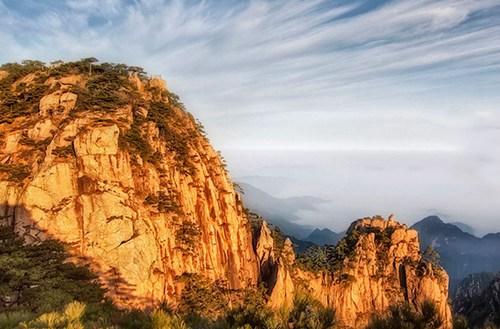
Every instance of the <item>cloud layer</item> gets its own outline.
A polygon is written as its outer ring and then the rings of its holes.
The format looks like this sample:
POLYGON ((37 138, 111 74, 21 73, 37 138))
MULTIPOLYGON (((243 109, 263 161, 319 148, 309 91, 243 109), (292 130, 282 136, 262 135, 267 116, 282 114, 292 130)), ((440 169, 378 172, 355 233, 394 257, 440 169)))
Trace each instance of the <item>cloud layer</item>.
MULTIPOLYGON (((151 73, 163 75, 173 91, 181 95, 188 108, 203 121, 215 146, 229 156, 234 175, 248 172, 250 168, 233 156, 249 149, 262 164, 268 161, 265 150, 341 152, 384 152, 387 163, 376 164, 384 169, 365 179, 382 185, 394 175, 389 169, 403 151, 421 155, 420 162, 437 154, 456 162, 432 162, 434 167, 421 166, 423 172, 443 185, 439 192, 421 188, 411 193, 422 193, 431 201, 435 195, 443 204, 421 204, 419 209, 438 209, 457 200, 455 183, 472 192, 460 196, 467 205, 467 198, 500 199, 500 183, 495 170, 500 167, 500 92, 500 0, 412 0, 376 1, 281 0, 219 1, 106 0, 26 1, 2 0, 0 4, 0 62, 7 62, 31 58, 49 62, 57 59, 70 60, 93 56, 103 61, 121 62, 145 67, 151 73)), ((471 211, 487 219, 487 224, 494 228, 494 213, 500 214, 500 206, 488 205, 488 215, 482 210, 486 206, 471 202, 471 211)), ((463 210, 450 214, 472 222, 472 215, 462 216, 463 210)), ((408 216, 417 216, 417 210, 404 210, 408 216)), ((283 164, 278 158, 273 165, 283 164)))

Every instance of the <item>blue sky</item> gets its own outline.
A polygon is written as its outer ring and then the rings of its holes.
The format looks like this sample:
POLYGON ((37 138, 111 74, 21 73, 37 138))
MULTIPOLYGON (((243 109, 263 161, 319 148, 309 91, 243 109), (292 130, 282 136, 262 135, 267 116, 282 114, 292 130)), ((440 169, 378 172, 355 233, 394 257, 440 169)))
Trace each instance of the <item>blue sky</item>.
POLYGON ((48 62, 58 59, 71 60, 94 56, 102 61, 121 62, 144 67, 150 73, 163 75, 172 91, 180 95, 190 111, 204 123, 214 145, 227 157, 233 176, 280 174, 293 162, 304 169, 300 175, 317 187, 300 190, 304 183, 291 174, 297 185, 293 194, 309 193, 333 200, 331 207, 319 214, 311 214, 307 220, 323 226, 337 227, 358 216, 369 215, 374 211, 399 213, 410 221, 431 212, 475 225, 478 231, 500 230, 500 105, 500 0, 338 1, 313 0, 235 1, 120 1, 116 0, 18 1, 2 0, 0 4, 0 62, 38 59, 48 62), (354 179, 342 181, 343 189, 331 189, 339 172, 354 179), (387 190, 397 188, 397 193, 374 197, 373 189, 387 190), (275 150, 294 154, 294 158, 269 156, 275 150), (419 173, 399 170, 411 166, 408 162, 418 163, 419 173), (381 206, 362 207, 375 201, 381 206), (357 156, 363 159, 363 165, 356 162, 357 156), (325 156, 309 156, 312 151, 325 156), (279 168, 270 174, 269 167, 279 168), (364 184, 355 177, 363 177, 364 184), (318 159, 313 164, 308 158, 318 159))

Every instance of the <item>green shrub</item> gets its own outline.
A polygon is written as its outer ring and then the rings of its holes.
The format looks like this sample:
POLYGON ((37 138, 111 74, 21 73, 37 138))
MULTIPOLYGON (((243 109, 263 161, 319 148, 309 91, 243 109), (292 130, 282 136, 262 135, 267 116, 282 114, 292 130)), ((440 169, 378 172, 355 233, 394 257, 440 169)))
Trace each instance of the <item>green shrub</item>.
POLYGON ((53 138, 49 138, 39 141, 34 140, 25 136, 19 140, 19 143, 27 146, 31 147, 31 149, 44 152, 49 144, 51 143, 52 139, 53 138))
POLYGON ((128 150, 132 154, 139 154, 144 161, 149 161, 153 151, 150 145, 147 140, 143 137, 141 128, 144 121, 139 118, 135 118, 134 122, 132 123, 130 128, 124 133, 120 134, 119 145, 122 149, 128 150))
POLYGON ((4 164, 0 164, 0 173, 7 173, 8 175, 8 181, 15 182, 21 182, 25 179, 30 176, 30 171, 28 166, 24 165, 4 164))
POLYGON ((179 245, 178 247, 184 252, 189 253, 193 253, 195 248, 198 244, 201 233, 200 226, 196 222, 188 220, 183 220, 175 231, 175 237, 176 241, 179 245))
POLYGON ((68 144, 70 145, 59 147, 57 147, 52 150, 52 154, 57 157, 65 158, 72 157, 76 157, 75 148, 74 150, 73 144, 68 144))
POLYGON ((11 329, 18 328, 20 323, 24 322, 28 322, 32 320, 36 315, 30 312, 26 311, 13 311, 9 312, 6 312, 0 313, 0 328, 9 329, 11 329))
POLYGON ((189 136, 179 132, 186 128, 182 127, 175 129, 176 120, 175 112, 171 105, 162 101, 152 100, 149 103, 148 115, 147 119, 155 122, 159 129, 160 135, 164 140, 169 150, 170 151, 175 153, 174 157, 178 164, 178 168, 186 174, 192 174, 194 170, 194 166, 189 159, 189 136))
MULTIPOLYGON (((0 295, 7 296, 17 296, 16 303, 9 306, 4 305, 5 310, 24 310, 34 312, 42 312, 56 310, 72 301, 77 301, 100 304, 104 297, 104 290, 95 281, 97 276, 88 270, 88 266, 79 266, 66 261, 69 256, 63 244, 54 240, 48 240, 36 245, 23 245, 22 240, 15 236, 11 227, 0 227, 0 269, 4 269, 0 273, 0 295)), ((3 307, 0 303, 0 311, 3 307)))
POLYGON ((54 311, 46 313, 40 315, 35 319, 28 321, 21 322, 19 325, 22 328, 45 328, 54 329, 58 328, 65 329, 85 329, 81 319, 85 311, 85 304, 77 302, 72 302, 67 305, 63 311, 54 311))
POLYGON ((176 196, 167 195, 165 191, 160 191, 155 195, 150 195, 145 199, 145 203, 149 205, 155 205, 158 210, 163 213, 173 212, 180 213, 181 209, 178 203, 176 196))
POLYGON ((350 258, 351 259, 356 256, 356 245, 359 239, 360 233, 358 230, 354 230, 345 237, 340 240, 336 246, 326 245, 322 247, 316 246, 312 246, 307 249, 306 252, 297 254, 296 262, 300 268, 316 273, 322 271, 329 272, 333 274, 341 270, 345 259, 350 258))
POLYGON ((227 289, 223 283, 219 282, 210 283, 201 275, 193 273, 185 273, 176 280, 184 283, 184 288, 181 295, 181 299, 178 308, 179 314, 190 315, 197 314, 197 315, 207 319, 214 320, 220 315, 226 312, 228 306, 227 293, 227 289))
POLYGON ((434 269, 435 268, 439 268, 440 264, 441 263, 439 254, 438 254, 432 246, 428 246, 422 254, 422 258, 432 265, 434 269))
POLYGON ((333 309, 325 308, 320 302, 316 300, 309 294, 300 290, 295 295, 293 307, 290 312, 287 325, 288 324, 292 323, 294 328, 314 329, 329 329, 335 327, 336 319, 333 309))
POLYGON ((88 80, 85 88, 74 88, 71 90, 78 95, 75 107, 75 111, 96 110, 101 110, 107 112, 112 112, 118 108, 128 104, 130 100, 130 91, 132 88, 128 78, 115 71, 104 71, 104 72, 92 75, 88 80))
POLYGON ((36 83, 29 86, 23 83, 19 84, 15 91, 11 91, 11 84, 15 82, 8 78, 14 79, 15 76, 10 75, 6 78, 0 80, 0 123, 12 123, 16 118, 33 114, 38 112, 40 99, 45 95, 48 94, 49 87, 43 84, 38 84, 36 83))
POLYGON ((421 305, 420 310, 415 309, 412 305, 405 303, 390 307, 387 314, 382 316, 374 316, 371 322, 366 329, 399 329, 403 328, 412 329, 418 329, 422 328, 431 329, 436 329, 442 326, 443 322, 435 306, 432 302, 426 301, 421 305))
POLYGON ((189 329, 188 325, 186 324, 184 320, 180 315, 174 314, 170 314, 162 310, 157 310, 152 312, 150 316, 151 317, 152 329, 189 329))

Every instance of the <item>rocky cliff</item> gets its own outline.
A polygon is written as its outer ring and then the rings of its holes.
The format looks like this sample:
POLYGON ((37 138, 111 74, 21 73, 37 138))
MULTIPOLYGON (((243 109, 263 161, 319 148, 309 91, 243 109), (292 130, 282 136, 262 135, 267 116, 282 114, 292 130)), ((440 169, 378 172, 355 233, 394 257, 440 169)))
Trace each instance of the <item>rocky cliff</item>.
POLYGON ((237 195, 218 155, 209 144, 195 120, 185 112, 175 96, 167 91, 165 82, 155 78, 141 80, 139 76, 122 74, 117 67, 94 68, 92 75, 84 74, 76 66, 39 70, 9 79, 9 75, 19 74, 17 70, 3 71, 2 110, 0 161, 0 216, 3 225, 10 224, 29 242, 35 242, 52 236, 72 245, 75 253, 93 264, 115 299, 124 305, 136 304, 142 306, 162 300, 174 300, 183 285, 177 279, 185 273, 201 273, 209 280, 224 280, 234 290, 257 283, 257 262, 252 246, 252 235, 237 195))
POLYGON ((417 307, 425 300, 435 302, 447 328, 451 322, 447 300, 447 275, 441 269, 422 259, 416 231, 380 218, 356 221, 334 251, 334 257, 328 260, 328 270, 312 270, 302 266, 293 251, 290 240, 283 241, 263 223, 257 226, 249 221, 238 194, 234 190, 221 158, 209 144, 202 127, 184 108, 177 96, 168 91, 166 83, 158 77, 148 78, 140 68, 106 63, 97 65, 90 60, 48 67, 36 62, 4 65, 0 73, 0 224, 13 226, 28 244, 54 237, 71 245, 75 260, 90 263, 118 305, 144 308, 164 300, 175 305, 185 286, 184 275, 194 273, 209 281, 224 282, 229 289, 251 288, 262 282, 267 286, 270 305, 276 308, 292 304, 297 290, 307 291, 326 306, 335 308, 340 322, 347 326, 358 327, 366 324, 373 313, 384 312, 389 305, 405 301, 417 307))
MULTIPOLYGON (((303 260, 296 262, 288 240, 284 242, 282 257, 263 253, 259 254, 259 259, 266 259, 267 264, 273 256, 279 260, 274 260, 274 275, 269 276, 271 283, 271 297, 275 296, 284 302, 289 302, 295 291, 302 289, 307 291, 324 304, 335 309, 339 322, 350 327, 360 328, 368 324, 373 314, 382 314, 389 306, 407 303, 418 311, 424 302, 429 301, 435 305, 438 313, 443 321, 443 327, 451 328, 451 311, 447 300, 448 292, 448 276, 444 270, 423 257, 420 252, 417 232, 391 220, 387 221, 379 217, 358 220, 351 225, 345 238, 341 240, 333 251, 309 256, 307 263, 303 260)), ((269 233, 260 233, 261 239, 268 240, 269 233)), ((268 230, 264 222, 261 232, 268 230)), ((265 242, 259 241, 259 245, 265 245, 265 242)))

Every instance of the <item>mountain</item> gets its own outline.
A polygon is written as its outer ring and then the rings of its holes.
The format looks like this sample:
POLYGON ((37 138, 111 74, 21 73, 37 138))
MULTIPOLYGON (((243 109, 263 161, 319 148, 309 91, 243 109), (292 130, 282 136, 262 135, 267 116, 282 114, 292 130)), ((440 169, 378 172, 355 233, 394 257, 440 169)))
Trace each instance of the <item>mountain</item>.
POLYGON ((312 242, 298 239, 293 236, 287 236, 284 238, 289 238, 293 245, 293 251, 300 254, 306 252, 308 248, 316 246, 317 245, 312 242))
POLYGON ((474 300, 477 299, 490 284, 494 277, 494 273, 482 272, 470 274, 459 283, 455 292, 451 294, 453 296, 452 301, 453 310, 458 314, 462 314, 468 312, 474 304, 474 300))
POLYGON ((317 245, 323 246, 324 245, 335 245, 339 242, 342 237, 342 234, 336 233, 326 228, 322 229, 315 229, 310 235, 303 239, 306 241, 312 242, 317 245))
MULTIPOLYGON (((58 256, 48 250, 46 256, 35 247, 57 240, 65 245, 71 255, 68 261, 83 264, 96 275, 108 298, 121 309, 155 309, 162 303, 180 314, 199 316, 199 322, 194 328, 209 327, 222 315, 244 327, 263 327, 258 309, 275 322, 279 310, 291 310, 285 318, 286 326, 305 327, 300 321, 317 322, 326 317, 330 326, 334 309, 338 325, 350 328, 363 327, 371 321, 373 315, 388 312, 389 306, 407 303, 419 311, 429 300, 444 322, 444 328, 451 328, 451 319, 447 291, 448 276, 440 267, 420 255, 417 232, 398 223, 377 218, 362 219, 353 223, 346 235, 335 248, 318 248, 310 254, 295 258, 291 240, 271 230, 263 220, 250 220, 240 195, 235 191, 221 158, 208 142, 201 125, 187 112, 177 96, 170 92, 165 81, 157 77, 148 77, 141 68, 122 64, 98 63, 93 58, 47 66, 37 61, 0 65, 0 224, 16 234, 28 251, 17 257, 23 262, 28 256, 39 265, 58 256)), ((24 263, 11 264, 13 255, 2 250, 1 269, 9 269, 1 275, 0 310, 17 311, 19 298, 30 301, 18 291, 41 295, 50 291, 41 291, 36 273, 27 273, 24 263), (4 289, 15 290, 7 296, 4 289)), ((73 286, 74 280, 66 284, 73 293, 55 297, 61 301, 58 309, 43 318, 56 321, 67 302, 83 298, 73 286)), ((70 278, 92 279, 80 268, 67 265, 70 278)), ((63 275, 54 275, 58 281, 45 283, 62 289, 63 275)), ((51 266, 63 263, 67 256, 59 256, 51 266)), ((81 304, 75 312, 78 319, 85 312, 81 304)), ((140 318, 140 313, 129 312, 129 316, 140 318)), ((296 208, 305 206, 295 200, 296 208)))
POLYGON ((433 246, 440 256, 443 265, 450 277, 450 290, 453 291, 459 282, 469 274, 479 272, 490 272, 495 273, 500 270, 500 234, 489 234, 482 238, 475 237, 471 234, 464 232, 458 227, 452 224, 444 223, 438 216, 430 216, 414 224, 412 228, 416 229, 419 233, 422 250, 429 246, 433 246))
POLYGON ((296 214, 299 210, 310 210, 314 209, 314 205, 318 203, 324 202, 324 200, 317 198, 308 196, 300 197, 295 197, 283 199, 277 198, 247 183, 241 182, 235 182, 241 189, 241 196, 246 207, 252 212, 259 214, 272 224, 277 226, 287 235, 293 236, 299 239, 305 238, 314 229, 310 226, 297 224, 300 219, 296 214))
POLYGON ((235 181, 245 183, 251 185, 256 188, 266 192, 272 195, 282 195, 295 186, 296 186, 296 182, 293 179, 285 177, 273 176, 248 175, 244 176, 239 176, 235 178, 235 181))
POLYGON ((491 325, 500 326, 500 272, 494 276, 490 274, 481 273, 475 276, 475 280, 471 283, 471 279, 469 276, 460 286, 460 291, 463 292, 471 291, 473 293, 466 293, 460 306, 460 307, 455 310, 466 317, 470 326, 475 328, 482 327, 486 325, 491 325))
POLYGON ((449 224, 451 224, 461 229, 463 232, 468 233, 472 235, 475 235, 474 230, 472 227, 464 223, 460 222, 453 222, 449 224))

